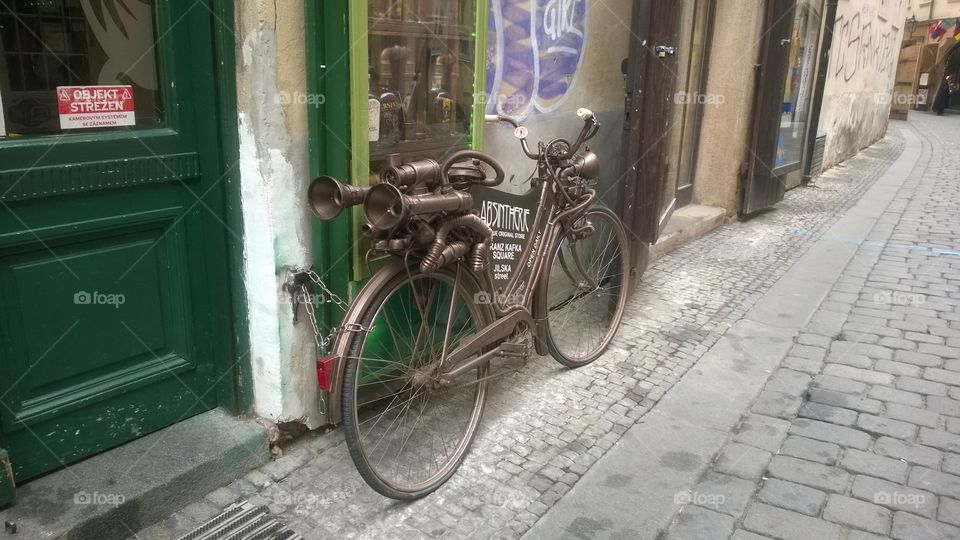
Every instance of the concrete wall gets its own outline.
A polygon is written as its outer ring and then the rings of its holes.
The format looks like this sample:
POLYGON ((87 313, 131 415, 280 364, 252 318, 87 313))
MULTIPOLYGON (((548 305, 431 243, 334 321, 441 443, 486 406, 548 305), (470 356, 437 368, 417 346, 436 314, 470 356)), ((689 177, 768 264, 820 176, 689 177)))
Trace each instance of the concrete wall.
POLYGON ((736 214, 739 198, 741 164, 748 158, 754 103, 754 65, 759 59, 764 10, 763 2, 758 2, 759 6, 750 2, 731 2, 719 1, 716 8, 713 38, 709 48, 707 80, 704 93, 719 105, 704 106, 697 162, 694 179, 693 203, 723 208, 731 216, 736 214))
POLYGON ((907 0, 892 0, 882 3, 871 0, 840 0, 833 34, 834 40, 830 55, 819 134, 827 136, 823 167, 830 167, 847 159, 885 135, 888 123, 895 74, 908 4, 907 0))
POLYGON ((240 150, 241 199, 244 224, 245 283, 248 296, 249 324, 255 413, 274 422, 301 421, 312 427, 318 425, 322 419, 317 410, 317 391, 312 364, 314 352, 312 332, 305 320, 294 327, 292 308, 282 288, 285 266, 311 266, 309 213, 303 200, 308 178, 306 100, 298 98, 306 96, 305 44, 302 0, 236 0, 236 31, 238 51, 237 79, 240 150))

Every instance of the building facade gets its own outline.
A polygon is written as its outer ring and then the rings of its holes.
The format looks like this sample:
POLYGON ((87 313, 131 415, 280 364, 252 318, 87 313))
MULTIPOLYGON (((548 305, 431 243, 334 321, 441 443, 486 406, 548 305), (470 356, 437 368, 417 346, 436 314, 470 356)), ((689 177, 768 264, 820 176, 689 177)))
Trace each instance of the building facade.
POLYGON ((823 158, 823 167, 829 167, 845 160, 884 136, 886 132, 891 103, 890 98, 898 65, 899 47, 904 35, 906 2, 880 2, 849 0, 839 3, 833 25, 833 42, 824 93, 822 117, 817 136, 826 137, 823 158))
MULTIPOLYGON (((905 31, 901 45, 897 81, 897 94, 894 100, 894 107, 899 118, 905 118, 909 110, 930 110, 944 77, 945 62, 949 53, 958 46, 960 31, 957 21, 960 17, 960 4, 946 0, 913 0, 908 9, 908 17, 905 31)), ((955 108, 960 107, 960 103, 955 96, 951 105, 955 108)))

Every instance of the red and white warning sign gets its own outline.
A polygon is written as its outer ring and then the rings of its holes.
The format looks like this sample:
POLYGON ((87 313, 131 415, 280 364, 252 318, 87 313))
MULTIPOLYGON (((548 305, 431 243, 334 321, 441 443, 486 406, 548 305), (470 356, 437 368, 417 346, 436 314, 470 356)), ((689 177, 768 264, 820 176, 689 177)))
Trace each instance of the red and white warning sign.
POLYGON ((59 86, 57 92, 61 129, 77 129, 135 125, 133 91, 131 86, 59 86))

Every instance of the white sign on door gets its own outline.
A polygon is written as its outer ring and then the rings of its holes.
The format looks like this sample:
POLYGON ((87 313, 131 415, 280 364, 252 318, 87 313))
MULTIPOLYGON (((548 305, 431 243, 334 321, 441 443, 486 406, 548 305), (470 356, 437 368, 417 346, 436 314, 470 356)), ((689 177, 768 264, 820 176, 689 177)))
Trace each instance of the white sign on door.
POLYGON ((57 87, 58 106, 60 117, 60 125, 62 129, 72 129, 129 126, 135 125, 134 101, 132 87, 127 86, 85 86, 57 87))

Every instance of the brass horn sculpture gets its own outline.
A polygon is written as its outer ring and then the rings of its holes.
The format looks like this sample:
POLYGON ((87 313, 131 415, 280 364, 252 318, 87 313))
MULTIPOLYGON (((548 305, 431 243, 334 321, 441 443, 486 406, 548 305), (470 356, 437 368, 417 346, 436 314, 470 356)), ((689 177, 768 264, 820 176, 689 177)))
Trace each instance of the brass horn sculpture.
POLYGON ((440 194, 405 195, 395 186, 390 184, 383 183, 370 188, 364 203, 364 211, 367 221, 373 230, 389 230, 408 221, 414 215, 430 214, 442 212, 460 212, 468 210, 473 207, 473 198, 468 192, 454 191, 440 194))
POLYGON ((318 176, 311 184, 308 191, 308 200, 311 209, 316 216, 323 220, 330 220, 336 217, 346 208, 363 203, 370 188, 346 185, 329 176, 318 176))

